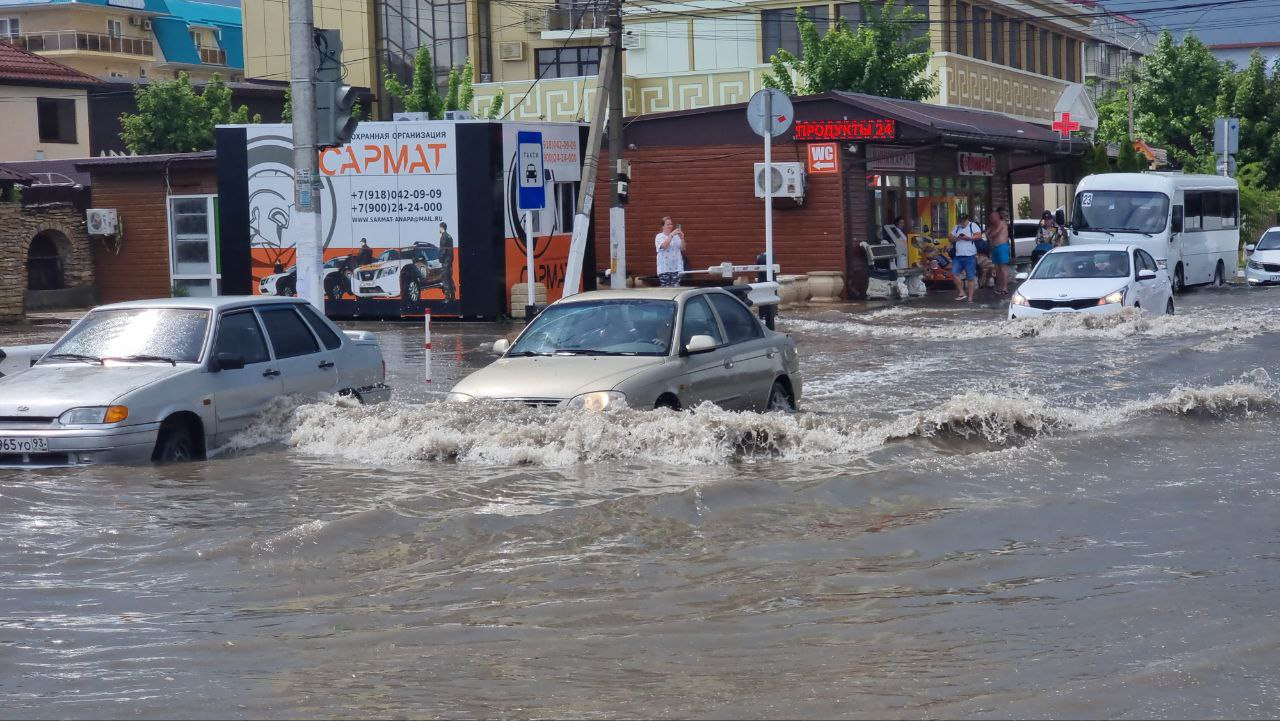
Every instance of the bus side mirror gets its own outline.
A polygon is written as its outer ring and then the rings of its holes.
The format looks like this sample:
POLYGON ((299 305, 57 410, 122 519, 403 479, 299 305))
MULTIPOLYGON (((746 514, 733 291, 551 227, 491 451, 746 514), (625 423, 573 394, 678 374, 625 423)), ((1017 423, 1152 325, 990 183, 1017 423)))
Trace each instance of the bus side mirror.
POLYGON ((1183 232, 1183 206, 1175 206, 1173 208, 1171 227, 1171 232, 1175 234, 1183 232))

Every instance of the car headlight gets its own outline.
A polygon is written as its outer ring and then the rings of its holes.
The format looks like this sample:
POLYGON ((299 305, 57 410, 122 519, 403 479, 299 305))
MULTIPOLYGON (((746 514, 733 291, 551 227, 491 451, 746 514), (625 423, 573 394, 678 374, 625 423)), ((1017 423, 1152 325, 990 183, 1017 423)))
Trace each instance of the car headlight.
POLYGON ((1125 289, 1121 289, 1105 296, 1099 299, 1098 305, 1119 304, 1123 303, 1125 296, 1125 289))
POLYGON ((1011 296, 1010 299, 1011 304, 1021 306, 1029 306, 1030 304, 1027 298, 1015 291, 1011 296))
POLYGON ((1247 263, 1247 267, 1254 270, 1261 270, 1263 269, 1261 264, 1253 260, 1249 260, 1247 263))
POLYGON ((446 396, 446 401, 456 403, 467 403, 475 400, 473 396, 464 393, 454 392, 450 391, 446 396))
POLYGON ((126 419, 129 412, 127 406, 114 405, 112 406, 101 406, 73 408, 60 415, 58 420, 61 425, 81 425, 117 423, 126 419))
POLYGON ((618 407, 626 407, 626 395, 617 391, 598 391, 581 394, 569 400, 564 407, 571 409, 579 409, 596 412, 618 407))
POLYGON ((396 270, 395 268, 388 267, 380 270, 377 277, 387 277, 391 276, 395 274, 396 270))

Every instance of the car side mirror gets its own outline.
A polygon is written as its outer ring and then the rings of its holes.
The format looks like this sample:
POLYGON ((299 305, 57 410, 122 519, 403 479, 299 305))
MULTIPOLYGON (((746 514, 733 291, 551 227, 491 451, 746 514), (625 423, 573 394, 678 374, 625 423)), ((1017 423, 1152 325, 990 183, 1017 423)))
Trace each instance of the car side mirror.
POLYGON ((1156 272, 1149 269, 1140 269, 1137 274, 1137 280, 1141 281, 1152 280, 1156 278, 1157 276, 1156 272))
POLYGON ((693 335, 682 350, 684 355, 691 355, 705 352, 713 350, 717 347, 716 341, 711 336, 705 335, 693 335))
POLYGON ((1174 206, 1172 211, 1171 230, 1171 234, 1181 233, 1183 231, 1184 217, 1184 210, 1183 206, 1174 206))
POLYGON ((211 369, 215 372, 226 370, 239 370, 245 367, 245 357, 239 354, 223 352, 218 352, 215 357, 211 369))
POLYGON ((1014 275, 1014 279, 1018 281, 1026 281, 1029 277, 1029 273, 1025 272, 1020 272, 1014 275))
POLYGON ((503 354, 507 352, 511 345, 510 341, 505 338, 500 338, 495 340, 492 346, 492 351, 496 354, 503 354))
POLYGON ((1251 254, 1256 250, 1256 244, 1246 244, 1245 249, 1246 253, 1251 254))

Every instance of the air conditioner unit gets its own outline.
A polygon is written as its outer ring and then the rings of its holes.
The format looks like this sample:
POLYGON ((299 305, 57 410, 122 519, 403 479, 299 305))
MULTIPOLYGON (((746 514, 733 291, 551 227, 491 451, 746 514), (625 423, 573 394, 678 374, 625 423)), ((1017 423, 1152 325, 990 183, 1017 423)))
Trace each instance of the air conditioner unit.
POLYGON ((399 112, 393 114, 393 121, 398 122, 424 122, 430 120, 429 114, 425 112, 399 112))
POLYGON ((141 25, 143 19, 138 16, 129 16, 128 21, 129 25, 136 27, 141 25))
MULTIPOLYGON (((773 197, 787 197, 799 200, 803 199, 805 192, 805 179, 803 163, 793 162, 772 163, 772 177, 771 190, 773 197)), ((761 198, 765 197, 765 163, 756 163, 754 172, 755 182, 755 196, 761 198)))
POLYGON ((622 45, 623 49, 627 50, 644 49, 644 36, 639 32, 632 30, 627 30, 622 35, 622 45))
POLYGON ((152 30, 152 23, 150 19, 143 19, 141 27, 145 30, 152 30))
POLYGON ((471 112, 466 110, 446 110, 444 113, 444 120, 470 120, 474 118, 471 112))
POLYGON ((118 218, 116 209, 87 209, 86 214, 86 222, 89 235, 116 235, 118 227, 118 218))
POLYGON ((499 59, 505 61, 519 61, 523 59, 524 42, 520 41, 506 41, 499 43, 499 59))

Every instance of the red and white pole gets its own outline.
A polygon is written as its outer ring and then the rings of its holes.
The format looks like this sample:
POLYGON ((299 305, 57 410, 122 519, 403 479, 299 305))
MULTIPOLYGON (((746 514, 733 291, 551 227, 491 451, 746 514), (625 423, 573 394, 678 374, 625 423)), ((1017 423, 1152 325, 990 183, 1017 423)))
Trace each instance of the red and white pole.
POLYGON ((430 383, 432 379, 431 374, 431 314, 430 309, 426 309, 424 317, 424 356, 425 382, 430 383))

